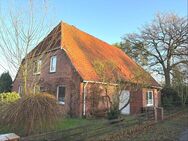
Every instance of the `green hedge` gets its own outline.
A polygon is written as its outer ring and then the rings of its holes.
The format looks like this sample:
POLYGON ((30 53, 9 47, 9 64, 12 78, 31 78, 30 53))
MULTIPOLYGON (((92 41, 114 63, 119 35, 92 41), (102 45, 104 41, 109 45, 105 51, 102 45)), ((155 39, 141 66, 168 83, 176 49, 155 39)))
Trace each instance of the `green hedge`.
POLYGON ((0 93, 0 102, 4 102, 2 103, 6 102, 4 103, 9 102, 13 102, 20 98, 19 94, 15 92, 9 92, 5 93, 0 93))

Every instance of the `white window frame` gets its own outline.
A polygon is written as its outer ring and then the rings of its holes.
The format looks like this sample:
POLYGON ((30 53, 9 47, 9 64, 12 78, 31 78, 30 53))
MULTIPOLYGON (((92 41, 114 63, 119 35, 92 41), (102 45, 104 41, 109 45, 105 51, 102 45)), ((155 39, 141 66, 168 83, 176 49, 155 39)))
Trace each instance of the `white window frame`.
POLYGON ((35 63, 37 63, 37 65, 38 66, 33 66, 35 67, 33 68, 37 67, 37 71, 35 73, 35 71, 34 69, 34 73, 36 75, 41 73, 41 70, 42 60, 36 60, 34 63, 34 65, 35 65, 35 63))
POLYGON ((51 72, 56 72, 57 67, 56 69, 57 65, 57 56, 55 55, 53 56, 51 56, 50 61, 50 72, 53 73, 51 72), (56 60, 53 60, 54 59, 56 60), (54 63, 56 64, 53 64, 54 63))
POLYGON ((21 97, 22 93, 23 90, 21 85, 19 85, 18 89, 18 93, 21 97))
POLYGON ((33 93, 36 94, 37 94, 36 92, 37 86, 39 89, 39 94, 40 92, 40 86, 36 85, 35 85, 33 89, 33 93))
POLYGON ((147 100, 146 98, 146 105, 149 106, 153 106, 154 104, 154 95, 152 90, 148 90, 150 91, 147 91, 146 96, 147 100), (151 103, 148 103, 149 98, 149 94, 151 93, 152 99, 151 98, 151 103))
POLYGON ((58 87, 57 85, 57 90, 56 97, 59 103, 60 104, 64 105, 65 104, 65 100, 63 103, 63 101, 59 101, 59 87, 65 87, 65 96, 66 94, 66 86, 64 85, 59 85, 58 87))

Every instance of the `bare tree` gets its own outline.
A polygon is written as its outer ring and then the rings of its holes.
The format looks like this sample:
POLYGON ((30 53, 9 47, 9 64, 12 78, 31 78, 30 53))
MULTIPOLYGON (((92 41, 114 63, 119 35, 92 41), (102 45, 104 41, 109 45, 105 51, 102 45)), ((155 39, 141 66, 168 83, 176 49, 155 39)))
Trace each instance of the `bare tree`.
POLYGON ((161 75, 165 76, 165 85, 170 87, 171 83, 171 76, 173 68, 180 64, 188 64, 188 25, 187 18, 181 17, 175 14, 171 13, 167 14, 157 14, 155 18, 149 25, 145 25, 140 31, 140 34, 129 34, 123 38, 124 43, 120 45, 123 46, 127 45, 127 41, 134 49, 133 54, 139 53, 141 55, 137 55, 135 56, 140 58, 138 59, 134 59, 137 60, 141 64, 142 60, 147 61, 148 66, 150 70, 154 71, 161 75))
POLYGON ((188 77, 187 68, 188 66, 186 66, 182 65, 184 66, 179 66, 174 68, 173 71, 173 75, 172 84, 175 89, 177 92, 178 96, 179 96, 181 101, 181 105, 184 106, 187 101, 188 97, 188 85, 187 81, 188 77))
MULTIPOLYGON (((125 90, 131 91, 132 92, 137 91, 141 88, 146 87, 144 88, 151 87, 151 85, 147 82, 150 82, 151 78, 152 77, 141 68, 133 72, 132 71, 133 75, 129 80, 125 80, 125 78, 123 78, 121 74, 118 73, 117 69, 118 69, 113 61, 107 60, 109 61, 103 61, 95 60, 94 63, 94 67, 100 79, 103 83, 103 85, 102 85, 105 91, 106 103, 108 103, 107 105, 108 109, 111 108, 120 112, 125 108, 127 107, 127 106, 130 102, 130 95, 127 95, 122 97, 122 92, 125 90), (119 107, 119 104, 121 104, 121 107, 119 107), (145 79, 143 79, 143 74, 144 76, 145 79)), ((100 96, 99 94, 101 91, 95 84, 93 92, 96 96, 97 94, 98 99, 95 99, 95 101, 99 102, 100 96)), ((98 87, 100 86, 99 84, 98 87)))
MULTIPOLYGON (((2 66, 5 68, 8 66, 11 74, 15 77, 15 72, 19 71, 20 76, 22 80, 23 90, 24 93, 29 92, 27 84, 32 74, 35 69, 41 69, 41 62, 35 62, 38 60, 43 60, 42 64, 45 65, 45 58, 48 58, 46 54, 51 48, 55 43, 55 38, 58 36, 48 37, 50 40, 45 38, 39 45, 39 43, 44 36, 48 33, 50 29, 50 25, 49 20, 47 17, 47 1, 41 1, 40 5, 32 0, 28 0, 28 5, 24 5, 24 7, 17 7, 13 6, 16 1, 12 0, 13 1, 8 1, 10 9, 8 11, 9 13, 4 17, 2 9, 0 12, 0 49, 2 58, 6 61, 6 66, 2 66), (32 49, 37 45, 37 49, 32 49), (39 68, 34 68, 37 64, 39 68)), ((39 78, 36 74, 36 77, 32 78, 32 82, 37 84, 32 85, 37 85, 39 78)), ((56 31, 53 32, 58 32, 57 28, 56 31)))

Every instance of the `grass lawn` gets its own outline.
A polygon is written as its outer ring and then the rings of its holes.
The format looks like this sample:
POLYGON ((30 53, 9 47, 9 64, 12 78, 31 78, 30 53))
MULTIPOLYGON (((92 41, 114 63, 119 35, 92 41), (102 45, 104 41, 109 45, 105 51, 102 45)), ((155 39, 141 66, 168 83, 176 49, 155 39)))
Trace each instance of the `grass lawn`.
MULTIPOLYGON (((59 120, 53 129, 47 129, 46 131, 54 130, 57 131, 64 130, 77 127, 87 125, 85 124, 89 124, 91 123, 96 124, 96 123, 100 121, 98 120, 93 120, 78 118, 63 118, 59 120)), ((7 128, 0 125, 0 134, 14 132, 15 134, 14 130, 8 130, 7 128)), ((20 129, 20 132, 16 133, 20 135, 21 133, 22 135, 22 131, 20 129)))
MULTIPOLYGON (((186 109, 184 113, 174 118, 160 122, 148 128, 143 129, 142 131, 135 134, 131 135, 127 138, 127 137, 122 136, 120 140, 141 141, 149 141, 156 140, 154 141, 171 140, 178 140, 180 134, 184 129, 188 128, 188 108, 186 109)), ((86 125, 88 129, 86 130, 90 131, 89 134, 96 134, 96 135, 95 139, 96 141, 98 136, 100 140, 100 137, 107 136, 112 133, 118 132, 125 129, 124 128, 123 126, 121 129, 121 124, 120 122, 120 127, 115 125, 111 125, 109 124, 107 119, 93 119, 73 118, 66 118, 58 121, 55 127, 55 129, 48 129, 43 132, 56 131, 60 131, 63 133, 65 130, 82 126, 86 125), (100 131, 101 130, 94 130, 100 127, 104 128, 100 131)), ((124 119, 123 123, 127 123, 126 124, 129 130, 129 123, 131 126, 132 123, 137 125, 137 121, 134 116, 125 116, 124 119)), ((0 133, 14 132, 15 131, 5 130, 7 129, 0 126, 0 133)), ((21 131, 20 133, 16 133, 19 135, 22 135, 21 131)), ((69 130, 66 134, 70 134, 69 130)), ((83 130, 80 128, 78 128, 78 130, 83 130)))
MULTIPOLYGON (((63 118, 58 121, 57 120, 56 126, 52 129, 47 129, 44 131, 43 132, 57 131, 61 131, 63 132, 65 130, 78 127, 82 126, 87 125, 87 128, 91 129, 92 132, 95 132, 95 128, 102 127, 107 127, 105 128, 109 129, 109 126, 105 124, 109 122, 108 121, 107 119, 92 119, 76 118, 63 118)), ((0 125, 0 134, 9 133, 13 132, 14 133, 15 133, 21 136, 23 135, 23 131, 21 129, 18 131, 17 132, 13 130, 8 130, 7 128, 0 125)), ((132 116, 125 116, 122 118, 126 119, 123 121, 126 122, 131 121, 129 120, 136 118, 132 116)), ((134 122, 134 120, 130 122, 130 125, 133 121, 134 122)))

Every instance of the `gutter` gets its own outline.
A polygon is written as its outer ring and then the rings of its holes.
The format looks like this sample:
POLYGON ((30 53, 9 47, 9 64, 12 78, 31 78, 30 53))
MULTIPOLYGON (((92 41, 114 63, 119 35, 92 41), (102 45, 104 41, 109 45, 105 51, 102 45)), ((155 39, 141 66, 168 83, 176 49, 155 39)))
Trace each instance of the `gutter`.
POLYGON ((107 85, 117 86, 119 84, 113 83, 108 83, 97 81, 91 81, 83 80, 84 83, 89 83, 102 84, 106 85, 109 84, 107 85))
POLYGON ((83 86, 83 116, 86 116, 86 103, 87 89, 86 88, 88 84, 89 83, 102 84, 107 85, 107 84, 112 86, 116 86, 119 84, 112 83, 108 83, 96 81, 91 81, 83 80, 84 85, 83 86))
POLYGON ((83 82, 85 83, 83 87, 83 116, 86 116, 86 101, 87 89, 86 88, 88 84, 88 82, 83 82))
MULTIPOLYGON (((114 86, 118 86, 120 84, 114 83, 109 83, 97 81, 92 81, 88 80, 87 82, 87 80, 83 80, 84 83, 88 83, 101 84, 114 86)), ((162 87, 160 86, 150 86, 151 88, 162 89, 162 87)), ((129 83, 132 83, 128 81, 126 81, 129 83)), ((133 82, 133 84, 134 84, 134 83, 133 82)))
MULTIPOLYGON (((108 85, 106 84, 113 86, 118 86, 118 84, 114 83, 108 83, 97 81, 91 81, 83 80, 84 85, 83 86, 83 116, 86 116, 86 101, 87 91, 86 86, 87 88, 88 83, 99 84, 108 85)), ((156 88, 160 89, 162 87, 151 86, 152 88, 156 88)))

